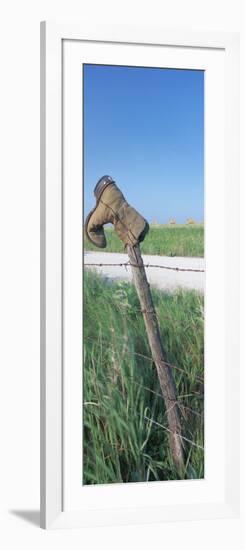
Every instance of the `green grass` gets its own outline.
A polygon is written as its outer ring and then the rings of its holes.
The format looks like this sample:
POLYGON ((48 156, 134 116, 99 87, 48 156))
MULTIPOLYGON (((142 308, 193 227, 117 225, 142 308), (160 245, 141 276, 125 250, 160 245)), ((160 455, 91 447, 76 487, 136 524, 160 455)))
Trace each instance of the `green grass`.
MULTIPOLYGON (((151 357, 146 335, 143 318, 139 311, 139 304, 134 287, 127 283, 109 283, 95 273, 85 271, 84 276, 84 477, 83 484, 95 484, 163 480, 174 480, 179 478, 170 455, 167 432, 153 422, 167 426, 166 413, 155 367, 152 361, 141 356, 151 357)), ((174 293, 163 292, 152 289, 167 361, 183 370, 173 369, 179 400, 181 404, 182 432, 186 438, 203 447, 203 296, 193 291, 178 291, 174 293)), ((202 478, 204 474, 204 454, 202 449, 186 443, 186 467, 185 478, 202 478)))
MULTIPOLYGON (((204 227, 203 223, 198 225, 182 225, 170 226, 164 225, 156 226, 151 226, 149 232, 141 246, 141 250, 143 254, 147 254, 173 256, 202 257, 204 256, 204 227)), ((123 244, 119 239, 115 232, 112 228, 106 228, 107 247, 103 250, 106 252, 124 252, 124 248, 123 244)), ((85 238, 85 250, 91 250, 98 251, 98 248, 96 247, 89 241, 85 238)))

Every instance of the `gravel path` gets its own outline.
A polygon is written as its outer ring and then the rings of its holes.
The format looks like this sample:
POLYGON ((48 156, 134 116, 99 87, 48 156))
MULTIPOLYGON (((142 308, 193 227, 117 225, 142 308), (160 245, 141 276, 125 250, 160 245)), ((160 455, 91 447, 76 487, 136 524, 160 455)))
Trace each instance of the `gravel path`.
MULTIPOLYGON (((179 287, 187 289, 193 289, 204 292, 205 273, 201 272, 186 272, 162 269, 151 267, 146 269, 147 277, 150 284, 158 288, 165 290, 174 290, 179 287)), ((120 266, 86 266, 86 263, 92 264, 109 263, 123 263, 128 262, 128 254, 101 252, 84 251, 84 264, 87 269, 94 269, 107 278, 113 280, 132 281, 132 276, 130 267, 120 266)), ((152 255, 142 255, 145 264, 155 264, 163 266, 193 269, 205 269, 204 258, 184 257, 171 257, 152 255)))

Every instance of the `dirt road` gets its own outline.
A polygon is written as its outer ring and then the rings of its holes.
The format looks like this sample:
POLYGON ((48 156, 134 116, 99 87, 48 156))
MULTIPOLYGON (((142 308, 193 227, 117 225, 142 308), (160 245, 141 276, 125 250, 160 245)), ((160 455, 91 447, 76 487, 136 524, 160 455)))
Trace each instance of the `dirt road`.
MULTIPOLYGON (((204 293, 205 273, 201 272, 181 271, 170 270, 153 267, 148 267, 146 270, 148 280, 151 285, 164 290, 174 290, 179 287, 187 289, 194 289, 204 293)), ((86 264, 102 264, 123 263, 128 262, 128 258, 127 254, 100 252, 85 251, 84 256, 84 267, 87 269, 94 269, 107 278, 114 280, 132 281, 131 267, 122 266, 86 266, 86 264)), ((171 257, 152 255, 143 255, 144 264, 151 264, 169 267, 175 267, 189 269, 205 269, 204 258, 175 257, 171 257)))

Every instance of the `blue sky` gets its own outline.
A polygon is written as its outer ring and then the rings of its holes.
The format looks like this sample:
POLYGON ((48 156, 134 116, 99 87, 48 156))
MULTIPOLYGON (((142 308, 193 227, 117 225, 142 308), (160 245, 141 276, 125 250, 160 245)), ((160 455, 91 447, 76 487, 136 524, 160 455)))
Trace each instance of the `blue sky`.
POLYGON ((84 65, 84 211, 86 216, 95 203, 93 189, 98 179, 105 174, 111 175, 120 187, 129 203, 145 216, 150 223, 154 218, 160 223, 165 223, 173 216, 178 223, 184 223, 187 217, 192 217, 197 221, 203 221, 204 215, 204 71, 89 65, 84 65))

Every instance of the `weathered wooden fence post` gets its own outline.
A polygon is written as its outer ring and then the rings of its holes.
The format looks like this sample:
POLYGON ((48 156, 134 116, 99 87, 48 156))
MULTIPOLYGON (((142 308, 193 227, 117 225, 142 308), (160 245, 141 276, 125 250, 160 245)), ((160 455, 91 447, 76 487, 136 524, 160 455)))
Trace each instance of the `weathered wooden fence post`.
POLYGON ((181 475, 184 471, 184 451, 181 436, 181 427, 178 404, 174 379, 171 369, 164 359, 164 355, 158 322, 149 285, 147 279, 139 245, 134 246, 134 247, 127 245, 127 250, 133 274, 134 282, 139 299, 148 337, 149 344, 151 351, 153 360, 156 366, 161 389, 165 403, 168 423, 170 447, 174 463, 181 475))
POLYGON ((149 226, 145 219, 133 208, 128 203, 112 177, 105 175, 97 182, 94 191, 96 204, 87 217, 85 223, 85 231, 89 240, 99 248, 106 248, 106 239, 103 226, 107 223, 113 223, 117 234, 121 240, 126 246, 132 269, 136 289, 141 306, 153 360, 155 363, 166 408, 170 446, 174 463, 180 474, 184 474, 184 452, 181 434, 181 427, 178 402, 176 396, 176 390, 173 375, 169 366, 165 361, 158 322, 139 247, 139 237, 144 238, 149 226))

